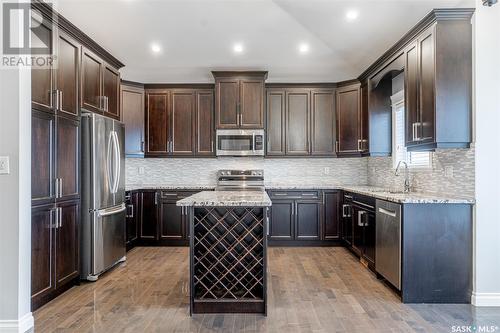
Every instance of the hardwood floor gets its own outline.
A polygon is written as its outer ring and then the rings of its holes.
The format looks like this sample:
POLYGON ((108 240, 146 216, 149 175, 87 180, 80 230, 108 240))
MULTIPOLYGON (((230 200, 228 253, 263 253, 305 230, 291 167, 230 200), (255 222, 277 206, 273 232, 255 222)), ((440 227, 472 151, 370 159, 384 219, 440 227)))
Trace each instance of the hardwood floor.
POLYGON ((72 289, 35 312, 35 332, 239 332, 406 332, 452 332, 452 326, 463 325, 484 325, 496 327, 500 325, 500 310, 496 308, 476 308, 469 305, 402 305, 397 296, 366 269, 344 248, 269 248, 269 291, 268 316, 254 315, 196 315, 189 318, 188 289, 188 248, 162 247, 134 248, 127 254, 127 261, 103 276, 95 283, 85 283, 72 289))

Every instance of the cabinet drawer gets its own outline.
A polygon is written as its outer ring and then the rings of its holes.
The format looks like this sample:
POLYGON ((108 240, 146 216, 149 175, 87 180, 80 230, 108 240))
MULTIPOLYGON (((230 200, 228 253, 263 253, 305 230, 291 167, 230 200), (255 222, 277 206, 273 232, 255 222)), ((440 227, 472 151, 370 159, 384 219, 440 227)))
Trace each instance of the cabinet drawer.
POLYGON ((308 199, 317 200, 321 198, 321 191, 314 190, 308 191, 293 191, 281 190, 279 191, 271 191, 270 194, 271 199, 308 199))
POLYGON ((173 200, 179 200, 190 196, 198 192, 199 191, 189 191, 182 190, 178 191, 161 191, 160 196, 162 199, 173 200))

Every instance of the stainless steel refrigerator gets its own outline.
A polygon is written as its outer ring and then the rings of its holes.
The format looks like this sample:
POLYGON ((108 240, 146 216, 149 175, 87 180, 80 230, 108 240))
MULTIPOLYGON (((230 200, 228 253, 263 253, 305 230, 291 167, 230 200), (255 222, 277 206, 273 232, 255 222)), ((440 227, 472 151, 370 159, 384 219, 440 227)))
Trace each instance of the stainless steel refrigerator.
POLYGON ((119 262, 125 260, 126 251, 125 242, 125 211, 124 134, 124 125, 117 121, 97 114, 84 112, 82 116, 82 210, 81 256, 81 278, 92 281, 97 280, 98 276, 119 262))

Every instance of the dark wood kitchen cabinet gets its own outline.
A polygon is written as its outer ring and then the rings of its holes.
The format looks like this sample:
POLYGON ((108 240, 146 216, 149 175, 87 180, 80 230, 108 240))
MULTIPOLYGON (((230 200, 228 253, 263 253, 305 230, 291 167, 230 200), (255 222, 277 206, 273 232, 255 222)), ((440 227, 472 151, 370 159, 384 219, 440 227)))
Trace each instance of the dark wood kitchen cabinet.
POLYGON ((121 99, 120 103, 121 109, 121 120, 125 126, 125 155, 128 157, 144 157, 145 149, 144 121, 145 117, 145 101, 144 87, 141 85, 121 83, 121 99))
POLYGON ((56 148, 55 152, 56 182, 56 196, 59 201, 78 199, 80 196, 80 122, 72 119, 68 119, 57 115, 56 120, 56 148))
POLYGON ((128 191, 125 196, 126 212, 126 245, 127 251, 134 247, 139 237, 139 225, 141 210, 140 199, 141 201, 141 193, 136 191, 128 191))
POLYGON ((367 116, 367 112, 362 112, 362 108, 361 87, 360 83, 355 83, 340 87, 336 91, 337 134, 336 147, 338 156, 360 156, 368 150, 367 139, 362 136, 365 134, 367 138, 367 131, 368 121, 363 119, 363 115, 367 116))
POLYGON ((31 185, 32 205, 39 205, 48 202, 52 202, 55 198, 55 174, 53 150, 54 146, 55 115, 35 110, 32 111, 31 132, 31 161, 32 165, 31 170, 31 185))
POLYGON ((189 245, 189 219, 187 207, 176 206, 176 202, 180 200, 196 193, 195 191, 188 191, 183 190, 179 191, 160 191, 160 209, 159 213, 160 219, 160 233, 159 237, 161 245, 174 246, 185 246, 189 245))
POLYGON ((158 157, 181 156, 189 157, 198 156, 214 156, 213 90, 181 88, 167 89, 146 90, 146 128, 147 134, 146 157, 158 157))
POLYGON ((120 76, 119 71, 87 48, 82 47, 81 76, 81 82, 82 92, 81 105, 83 109, 94 112, 119 120, 120 118, 119 96, 120 92, 120 76))
POLYGON ((57 65, 52 68, 32 68, 32 108, 38 110, 48 112, 60 112, 69 116, 77 117, 79 114, 78 100, 79 84, 80 44, 66 33, 58 29, 54 30, 45 23, 40 25, 40 31, 37 36, 44 44, 49 45, 51 51, 57 58, 57 65))
POLYGON ((140 209, 139 234, 139 238, 138 243, 141 245, 148 245, 155 244, 158 239, 158 214, 159 196, 159 192, 152 190, 144 190, 140 192, 139 201, 140 209))
POLYGON ((323 192, 323 206, 324 213, 323 217, 324 221, 323 226, 323 239, 328 240, 339 240, 341 232, 340 217, 340 211, 341 195, 340 191, 327 190, 323 192))
POLYGON ((304 87, 284 88, 275 87, 267 89, 267 149, 266 156, 298 156, 335 156, 335 134, 336 130, 335 119, 335 94, 333 89, 304 87))
POLYGON ((332 245, 339 240, 339 224, 338 220, 339 192, 331 190, 326 191, 316 190, 272 190, 268 192, 273 204, 270 211, 269 230, 268 238, 271 245, 286 246, 317 245, 332 245))
POLYGON ((264 128, 264 83, 267 76, 267 72, 216 72, 212 72, 215 79, 215 110, 216 128, 226 129, 235 128, 264 128))
POLYGON ((32 236, 31 249, 31 301, 33 310, 44 304, 75 283, 79 276, 79 237, 80 203, 79 199, 60 203, 32 207, 31 232, 32 236))
POLYGON ((472 74, 472 28, 469 17, 457 17, 452 20, 447 20, 438 18, 436 23, 431 25, 405 48, 405 98, 406 146, 409 151, 432 150, 438 148, 460 148, 469 147, 471 142, 472 74))

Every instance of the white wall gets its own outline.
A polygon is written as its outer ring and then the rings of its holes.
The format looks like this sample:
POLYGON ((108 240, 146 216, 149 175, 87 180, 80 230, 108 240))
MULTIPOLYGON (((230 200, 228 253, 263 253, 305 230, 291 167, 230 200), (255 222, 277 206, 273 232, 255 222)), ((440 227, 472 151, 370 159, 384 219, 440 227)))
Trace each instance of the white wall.
POLYGON ((474 290, 472 300, 473 304, 480 306, 500 306, 500 175, 498 171, 500 164, 500 134, 499 130, 500 122, 500 3, 490 8, 482 6, 482 0, 476 0, 477 6, 475 18, 475 91, 476 157, 476 198, 475 235, 474 290))
MULTIPOLYGON (((29 69, 0 69, 0 156, 10 156, 10 175, 0 175, 0 265, 1 269, 0 278, 0 332, 23 332, 33 326, 33 318, 30 311, 31 255, 31 243, 30 239, 31 227, 31 169, 31 155, 30 151, 31 139, 31 78, 29 69)), ((2 36, 2 28, 0 23, 0 36, 2 36)), ((0 18, 3 14, 0 5, 0 18)))

